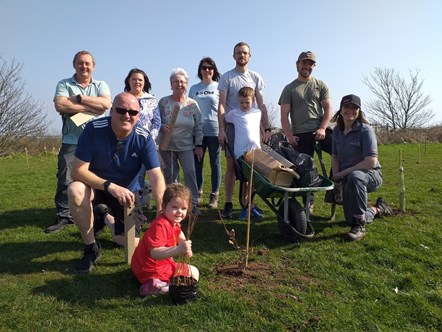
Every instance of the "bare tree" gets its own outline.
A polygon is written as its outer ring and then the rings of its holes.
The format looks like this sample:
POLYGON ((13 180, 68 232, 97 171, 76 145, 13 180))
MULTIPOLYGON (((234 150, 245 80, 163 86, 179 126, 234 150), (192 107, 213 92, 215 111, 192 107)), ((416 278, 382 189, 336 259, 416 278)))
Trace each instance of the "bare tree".
POLYGON ((391 126, 392 130, 411 128, 417 128, 429 125, 434 116, 434 112, 426 107, 431 103, 431 99, 429 95, 424 95, 422 91, 423 81, 419 79, 419 70, 410 71, 409 76, 410 80, 408 82, 400 76, 398 72, 393 69, 385 68, 375 68, 373 72, 368 76, 364 75, 362 81, 377 98, 366 103, 367 113, 372 115, 374 121, 381 124, 391 126))
POLYGON ((0 55, 0 157, 13 152, 15 143, 24 138, 30 138, 40 136, 45 133, 45 129, 47 125, 46 116, 43 110, 43 106, 24 90, 24 83, 21 77, 22 64, 13 59, 9 64, 0 55))
POLYGON ((279 106, 274 104, 271 101, 270 103, 266 103, 267 109, 268 114, 269 126, 273 128, 278 127, 278 128, 281 127, 280 123, 278 123, 279 110, 279 106))

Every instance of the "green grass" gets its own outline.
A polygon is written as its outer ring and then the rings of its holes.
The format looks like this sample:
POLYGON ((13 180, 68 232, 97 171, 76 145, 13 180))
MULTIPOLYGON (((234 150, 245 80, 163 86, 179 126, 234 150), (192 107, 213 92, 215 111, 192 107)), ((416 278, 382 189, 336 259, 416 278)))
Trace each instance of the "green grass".
MULTIPOLYGON (((367 236, 358 243, 344 242, 341 236, 348 231, 340 207, 335 222, 328 221, 330 205, 323 203, 323 193, 315 195, 315 212, 312 222, 317 234, 312 239, 293 244, 283 243, 279 238, 275 216, 258 197, 257 203, 267 211, 264 221, 252 224, 251 231, 252 252, 249 260, 271 268, 266 271, 241 277, 226 276, 216 272, 216 267, 223 263, 231 264, 237 261, 239 255, 230 244, 216 212, 204 209, 192 235, 194 256, 191 262, 201 270, 198 301, 182 306, 171 306, 167 297, 139 299, 138 284, 124 260, 124 251, 113 244, 108 230, 99 237, 103 247, 103 256, 91 274, 82 276, 72 274, 74 264, 81 254, 82 246, 78 230, 74 226, 55 234, 44 234, 43 229, 54 222, 54 199, 56 162, 52 155, 31 158, 17 157, 0 160, 0 331, 303 331, 442 331, 442 229, 439 224, 442 213, 442 144, 430 144, 424 149, 415 144, 380 146, 380 159, 385 180, 384 185, 377 193, 370 194, 371 203, 381 194, 398 211, 399 149, 403 150, 406 191, 406 213, 377 220, 367 227, 367 236)), ((226 228, 235 228, 239 242, 244 243, 246 222, 226 221, 226 228)), ((210 192, 209 181, 205 181, 205 200, 210 192)))

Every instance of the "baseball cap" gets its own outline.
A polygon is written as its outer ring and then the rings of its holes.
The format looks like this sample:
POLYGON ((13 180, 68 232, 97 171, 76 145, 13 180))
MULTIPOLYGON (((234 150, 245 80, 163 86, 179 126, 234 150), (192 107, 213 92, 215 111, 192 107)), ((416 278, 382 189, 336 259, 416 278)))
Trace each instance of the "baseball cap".
POLYGON ((316 57, 315 53, 314 53, 310 51, 305 51, 301 53, 298 58, 298 61, 306 59, 311 60, 315 63, 316 63, 316 57))
POLYGON ((349 95, 344 96, 341 101, 340 107, 341 109, 343 105, 349 104, 353 104, 361 108, 361 101, 359 97, 353 94, 349 94, 349 95))

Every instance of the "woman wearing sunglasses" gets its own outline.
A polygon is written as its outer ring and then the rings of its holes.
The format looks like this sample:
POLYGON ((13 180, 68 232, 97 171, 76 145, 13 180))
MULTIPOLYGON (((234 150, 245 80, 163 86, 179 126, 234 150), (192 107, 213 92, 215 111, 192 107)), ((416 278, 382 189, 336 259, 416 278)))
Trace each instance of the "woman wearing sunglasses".
POLYGON ((217 68, 215 61, 209 57, 205 57, 199 63, 197 75, 201 82, 192 86, 189 91, 189 97, 197 101, 202 115, 202 125, 203 139, 202 144, 203 156, 201 159, 195 158, 196 175, 198 187, 198 202, 201 206, 203 198, 203 168, 205 151, 208 150, 210 160, 211 174, 211 192, 209 199, 208 207, 215 210, 218 206, 219 191, 221 180, 221 165, 220 161, 221 149, 218 140, 218 107, 219 99, 218 82, 220 78, 220 74, 217 68))
POLYGON ((161 129, 158 137, 159 151, 162 161, 163 173, 167 184, 177 182, 179 177, 180 166, 183 168, 184 180, 185 185, 191 190, 192 194, 193 214, 198 215, 200 212, 197 207, 198 197, 198 191, 195 168, 194 155, 200 160, 203 154, 202 147, 203 134, 202 131, 201 112, 196 101, 186 96, 188 85, 188 76, 185 70, 181 68, 174 68, 170 76, 170 80, 172 95, 161 98, 158 105, 160 111, 161 123, 161 129))

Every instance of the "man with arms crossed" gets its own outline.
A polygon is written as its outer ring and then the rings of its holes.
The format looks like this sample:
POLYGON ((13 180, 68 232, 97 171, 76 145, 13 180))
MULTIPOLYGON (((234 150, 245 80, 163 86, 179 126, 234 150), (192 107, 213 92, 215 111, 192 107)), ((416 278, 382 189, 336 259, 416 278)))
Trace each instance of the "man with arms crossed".
POLYGON ((103 81, 97 81, 92 78, 92 74, 95 68, 95 61, 92 55, 86 51, 80 51, 74 56, 73 63, 75 74, 70 78, 61 80, 57 85, 54 100, 56 110, 62 117, 63 122, 62 133, 62 145, 58 155, 57 187, 55 197, 55 202, 57 213, 55 224, 50 226, 45 229, 45 233, 52 233, 60 231, 68 225, 73 223, 72 217, 68 208, 67 188, 71 181, 70 164, 72 162, 78 139, 84 128, 85 124, 77 126, 70 117, 78 113, 87 112, 103 117, 105 111, 111 107, 111 97, 108 85, 103 81))

